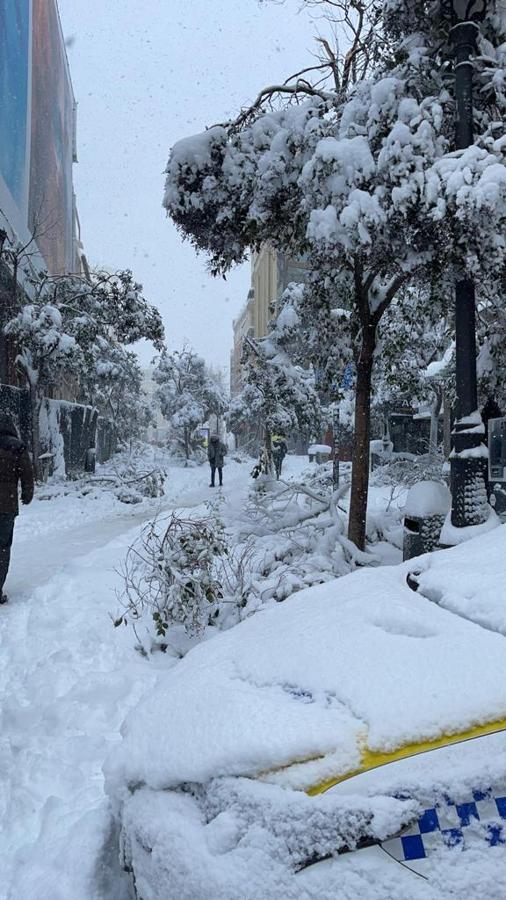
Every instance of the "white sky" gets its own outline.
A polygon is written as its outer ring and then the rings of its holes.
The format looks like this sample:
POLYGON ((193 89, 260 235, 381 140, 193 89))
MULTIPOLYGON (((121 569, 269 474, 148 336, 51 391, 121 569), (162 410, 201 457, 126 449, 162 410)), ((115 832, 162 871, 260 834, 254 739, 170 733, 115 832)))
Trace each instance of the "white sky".
MULTIPOLYGON (((232 335, 231 323, 244 302, 249 285, 249 266, 235 270, 225 282, 207 274, 204 256, 197 257, 188 243, 184 244, 161 208, 165 167, 171 145, 179 139, 233 115, 266 84, 277 81, 312 62, 314 25, 306 13, 300 13, 297 0, 289 0, 283 5, 255 0, 58 0, 78 108, 78 165, 73 169, 84 243, 90 263, 114 268, 129 267, 143 285, 146 297, 161 309, 170 347, 180 347, 186 339, 213 365, 228 366, 232 335)), ((144 364, 153 356, 146 347, 139 351, 144 364)))

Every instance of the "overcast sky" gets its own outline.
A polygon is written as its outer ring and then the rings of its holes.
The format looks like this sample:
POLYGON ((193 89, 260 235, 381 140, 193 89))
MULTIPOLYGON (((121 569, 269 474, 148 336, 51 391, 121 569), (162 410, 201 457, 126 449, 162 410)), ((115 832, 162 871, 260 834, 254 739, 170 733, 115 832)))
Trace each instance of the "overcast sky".
MULTIPOLYGON (((244 302, 249 285, 249 270, 246 265, 233 272, 226 281, 212 278, 206 270, 204 257, 197 257, 189 244, 184 244, 161 208, 165 167, 171 145, 179 139, 233 115, 266 84, 278 80, 312 62, 314 28, 306 13, 299 13, 298 0, 289 0, 283 5, 255 0, 58 0, 78 108, 78 163, 74 173, 84 244, 90 262, 112 268, 129 267, 144 286, 146 298, 158 306, 164 318, 169 346, 180 347, 186 339, 212 364, 227 367, 232 339, 232 321, 244 302)), ((145 348, 140 353, 145 364, 152 354, 145 348)))

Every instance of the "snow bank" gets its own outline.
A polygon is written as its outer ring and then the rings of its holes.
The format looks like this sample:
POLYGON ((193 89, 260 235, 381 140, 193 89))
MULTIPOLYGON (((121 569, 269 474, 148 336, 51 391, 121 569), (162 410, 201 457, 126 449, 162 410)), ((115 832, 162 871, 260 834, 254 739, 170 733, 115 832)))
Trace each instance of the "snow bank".
POLYGON ((477 525, 472 525, 464 527, 456 527, 452 525, 450 512, 448 514, 441 531, 440 540, 442 545, 452 547, 466 543, 470 540, 477 538, 499 526, 500 520, 494 510, 490 507, 489 517, 485 521, 477 525))
POLYGON ((506 526, 500 526, 476 539, 472 543, 466 542, 448 552, 430 554, 416 559, 405 565, 406 570, 416 572, 420 593, 459 615, 506 635, 506 605, 505 601, 506 571, 506 526))
MULTIPOLYGON (((287 602, 260 612, 230 631, 193 649, 126 720, 121 747, 116 748, 107 765, 108 789, 114 797, 125 796, 128 788, 141 783, 158 790, 186 782, 205 783, 216 776, 253 775, 313 758, 310 767, 294 766, 291 784, 298 787, 351 770, 357 763, 363 743, 375 750, 391 750, 404 744, 434 738, 506 716, 504 638, 458 617, 412 592, 405 584, 407 566, 371 570, 363 570, 300 593, 287 602)), ((463 550, 478 567, 481 540, 463 550)), ((455 551, 447 551, 426 558, 443 567, 455 551)))

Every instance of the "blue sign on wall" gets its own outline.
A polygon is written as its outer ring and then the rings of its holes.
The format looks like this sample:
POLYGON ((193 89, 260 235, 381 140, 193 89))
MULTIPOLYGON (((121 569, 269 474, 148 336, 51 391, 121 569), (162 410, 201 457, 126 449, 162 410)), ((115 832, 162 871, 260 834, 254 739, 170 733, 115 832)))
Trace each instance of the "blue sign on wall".
POLYGON ((29 56, 29 36, 30 0, 0 0, 0 172, 17 206, 21 208, 25 194, 27 163, 26 155, 27 139, 29 56))

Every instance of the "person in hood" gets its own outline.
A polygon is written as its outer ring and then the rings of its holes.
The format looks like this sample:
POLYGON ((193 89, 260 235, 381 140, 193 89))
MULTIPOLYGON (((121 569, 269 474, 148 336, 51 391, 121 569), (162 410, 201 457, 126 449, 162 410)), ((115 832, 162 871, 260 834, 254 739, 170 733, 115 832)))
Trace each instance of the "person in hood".
POLYGON ((223 472, 224 458, 226 451, 226 447, 217 434, 213 434, 210 439, 208 447, 208 458, 211 469, 211 480, 210 487, 215 487, 215 480, 216 470, 218 470, 219 478, 219 485, 223 486, 223 472))
POLYGON ((5 603, 8 599, 3 590, 9 567, 15 519, 19 512, 18 495, 18 485, 21 485, 21 499, 23 504, 28 504, 32 501, 34 490, 34 478, 32 465, 27 449, 19 437, 13 420, 7 416, 0 416, 0 603, 5 603))
POLYGON ((287 443, 283 435, 272 435, 272 454, 275 466, 277 481, 280 478, 282 469, 283 461, 288 451, 287 443))

